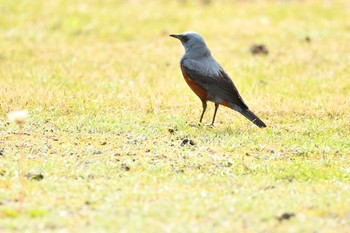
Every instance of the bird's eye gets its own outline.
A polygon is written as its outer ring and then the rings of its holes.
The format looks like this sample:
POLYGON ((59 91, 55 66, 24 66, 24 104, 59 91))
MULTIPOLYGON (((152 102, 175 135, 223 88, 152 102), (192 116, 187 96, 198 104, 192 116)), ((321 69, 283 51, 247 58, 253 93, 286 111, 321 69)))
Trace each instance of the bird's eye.
POLYGON ((189 40, 188 36, 183 36, 182 39, 183 42, 187 42, 189 40))

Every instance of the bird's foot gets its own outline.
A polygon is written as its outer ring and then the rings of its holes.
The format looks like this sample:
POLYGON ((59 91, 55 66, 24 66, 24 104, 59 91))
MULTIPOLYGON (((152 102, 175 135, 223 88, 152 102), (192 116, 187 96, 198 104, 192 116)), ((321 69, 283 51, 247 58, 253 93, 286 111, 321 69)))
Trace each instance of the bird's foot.
POLYGON ((197 123, 197 124, 192 123, 188 125, 191 127, 197 127, 195 128, 199 127, 202 127, 202 124, 201 123, 197 123))

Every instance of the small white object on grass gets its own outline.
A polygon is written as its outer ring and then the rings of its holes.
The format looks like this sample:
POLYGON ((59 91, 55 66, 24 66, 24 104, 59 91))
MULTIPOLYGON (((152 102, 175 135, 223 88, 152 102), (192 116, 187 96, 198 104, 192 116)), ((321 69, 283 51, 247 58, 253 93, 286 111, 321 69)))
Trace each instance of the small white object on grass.
POLYGON ((22 126, 25 122, 28 116, 28 111, 26 110, 22 110, 20 111, 16 111, 8 113, 8 120, 12 123, 16 124, 20 126, 22 126))

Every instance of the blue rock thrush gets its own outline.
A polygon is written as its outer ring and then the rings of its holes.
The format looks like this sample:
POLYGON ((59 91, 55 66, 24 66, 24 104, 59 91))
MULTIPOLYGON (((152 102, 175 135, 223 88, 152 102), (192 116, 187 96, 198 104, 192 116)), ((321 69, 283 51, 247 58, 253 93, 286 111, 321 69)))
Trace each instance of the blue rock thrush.
POLYGON ((207 101, 215 102, 215 109, 212 121, 213 126, 219 105, 223 105, 237 111, 259 127, 262 128, 266 127, 265 123, 261 120, 252 112, 251 112, 239 93, 236 87, 228 75, 217 61, 213 57, 203 38, 198 33, 192 32, 187 32, 180 34, 172 34, 169 36, 179 39, 185 48, 185 52, 180 61, 180 65, 183 76, 187 83, 190 87, 200 99, 202 102, 203 111, 200 117, 200 124, 207 107, 207 101))

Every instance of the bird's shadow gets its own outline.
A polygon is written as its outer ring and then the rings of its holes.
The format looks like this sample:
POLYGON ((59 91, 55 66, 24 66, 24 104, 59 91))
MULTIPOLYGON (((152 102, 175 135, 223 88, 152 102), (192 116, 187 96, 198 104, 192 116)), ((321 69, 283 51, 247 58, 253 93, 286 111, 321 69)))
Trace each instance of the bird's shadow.
POLYGON ((223 124, 225 123, 219 123, 219 122, 214 125, 210 124, 196 123, 189 123, 188 125, 193 128, 205 130, 211 131, 209 132, 222 135, 224 134, 229 135, 239 135, 247 133, 255 129, 252 128, 254 127, 240 127, 228 125, 223 124))
POLYGON ((190 123, 189 126, 195 128, 214 128, 215 126, 211 124, 196 123, 190 123))

